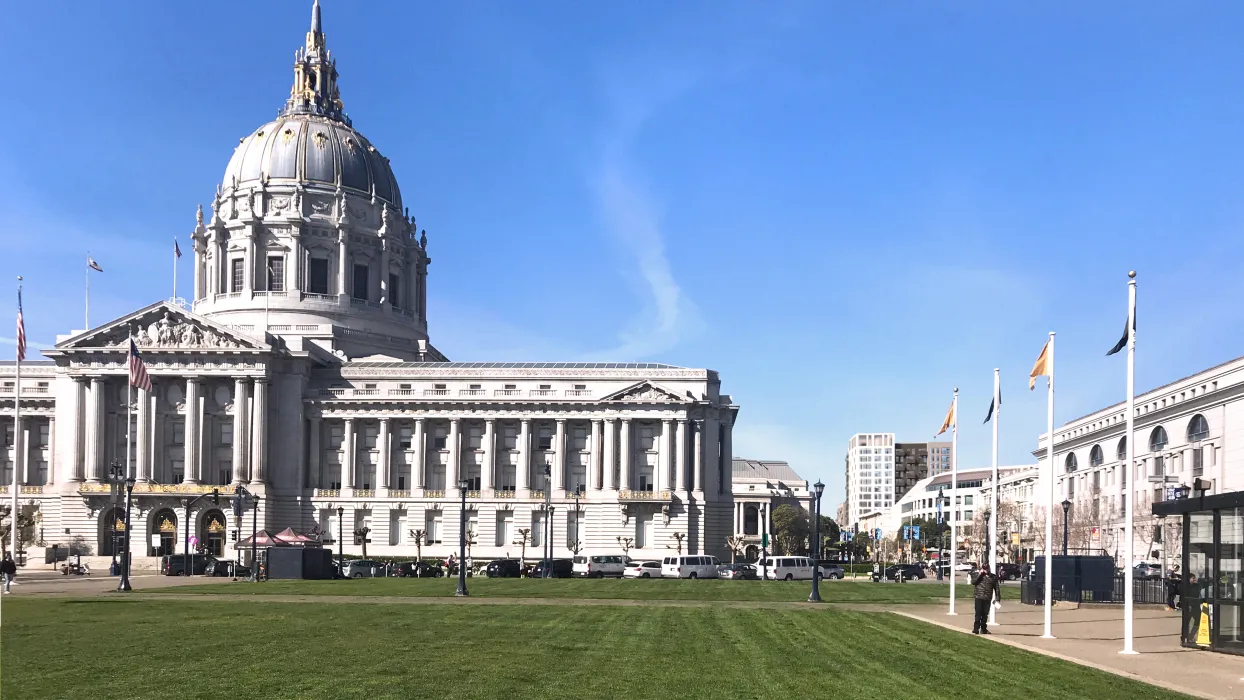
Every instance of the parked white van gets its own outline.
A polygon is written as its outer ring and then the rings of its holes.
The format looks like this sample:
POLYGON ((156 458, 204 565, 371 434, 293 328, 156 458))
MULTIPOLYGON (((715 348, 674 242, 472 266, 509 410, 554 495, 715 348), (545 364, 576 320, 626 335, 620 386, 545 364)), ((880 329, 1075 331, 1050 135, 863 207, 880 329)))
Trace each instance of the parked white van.
POLYGON ((662 577, 673 578, 717 578, 717 571, 721 561, 715 556, 667 556, 662 559, 661 573, 662 577))
POLYGON ((573 557, 572 566, 574 577, 600 578, 607 577, 621 577, 625 568, 625 558, 621 555, 579 555, 573 557))
POLYGON ((778 556, 758 561, 755 565, 767 580, 811 580, 813 575, 813 568, 810 558, 801 556, 778 556))

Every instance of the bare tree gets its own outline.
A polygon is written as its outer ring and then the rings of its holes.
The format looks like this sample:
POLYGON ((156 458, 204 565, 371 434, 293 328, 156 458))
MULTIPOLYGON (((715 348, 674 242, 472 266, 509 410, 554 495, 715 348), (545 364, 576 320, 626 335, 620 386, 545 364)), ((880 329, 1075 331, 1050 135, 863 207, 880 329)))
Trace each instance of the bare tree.
POLYGON ((522 528, 517 530, 519 538, 511 543, 521 547, 520 552, 520 567, 525 567, 525 549, 529 542, 531 530, 530 528, 522 528))
POLYGON ((746 547, 745 538, 740 535, 731 535, 726 538, 726 544, 731 553, 731 564, 735 563, 736 556, 742 556, 746 547))
POLYGON ((666 544, 666 549, 675 549, 680 556, 682 552, 683 543, 687 536, 686 533, 676 532, 672 535, 676 542, 676 547, 671 547, 666 544))
POLYGON ((624 552, 624 559, 629 559, 629 552, 633 547, 634 538, 628 537, 617 536, 617 542, 624 552))
MULTIPOLYGON (((17 516, 18 538, 18 546, 24 549, 34 542, 35 521, 32 516, 19 511, 17 516)), ((0 538, 2 542, 0 549, 6 551, 11 539, 10 534, 12 525, 11 506, 0 507, 0 538)))
POLYGON ((410 530, 409 534, 413 539, 417 549, 417 561, 422 561, 421 553, 422 545, 425 538, 425 530, 421 529, 417 529, 415 530, 410 530))

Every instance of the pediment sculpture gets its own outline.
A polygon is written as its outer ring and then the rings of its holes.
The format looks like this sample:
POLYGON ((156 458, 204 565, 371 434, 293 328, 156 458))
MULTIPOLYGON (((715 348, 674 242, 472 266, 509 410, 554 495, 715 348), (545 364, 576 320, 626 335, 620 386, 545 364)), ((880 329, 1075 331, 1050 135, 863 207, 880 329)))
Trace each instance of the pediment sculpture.
POLYGON ((676 393, 655 385, 650 382, 644 382, 614 393, 604 398, 605 401, 618 401, 642 403, 682 403, 687 400, 676 393))
MULTIPOLYGON (((166 310, 162 317, 144 328, 140 322, 133 337, 136 345, 140 347, 217 348, 238 348, 243 346, 236 340, 210 328, 201 327, 185 319, 172 317, 166 310)), ((109 347, 123 347, 128 344, 129 336, 123 332, 111 334, 104 346, 109 347)))

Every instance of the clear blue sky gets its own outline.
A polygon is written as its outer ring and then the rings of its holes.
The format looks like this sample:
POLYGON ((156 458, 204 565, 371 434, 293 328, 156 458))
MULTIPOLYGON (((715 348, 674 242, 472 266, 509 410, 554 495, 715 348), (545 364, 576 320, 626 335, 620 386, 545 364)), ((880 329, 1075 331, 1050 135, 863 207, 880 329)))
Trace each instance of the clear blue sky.
MULTIPOLYGON (((324 1, 325 30, 341 71, 342 96, 356 126, 392 160, 407 203, 431 238, 431 339, 454 360, 647 360, 714 368, 741 408, 735 442, 737 455, 783 459, 829 485, 827 511, 840 499, 845 443, 854 431, 894 431, 904 440, 932 439, 957 385, 962 397, 961 466, 987 464, 990 440, 983 421, 995 366, 1003 371, 1002 462, 1027 462, 1044 425, 1044 392, 1027 392, 1025 377, 1049 330, 1059 331, 1059 422, 1124 398, 1124 361, 1103 356, 1123 329, 1127 269, 1140 271, 1138 387, 1153 387, 1242 354, 1244 224, 1244 78, 1238 45, 1244 4, 1220 3, 854 2, 420 3, 324 1)), ((88 247, 107 271, 93 278, 92 318, 99 323, 170 294, 169 239, 191 231, 196 204, 208 204, 236 141, 272 117, 289 91, 292 57, 308 26, 310 1, 8 3, 1 26, 0 275, 26 275, 28 334, 42 344, 82 324, 83 257, 88 247)))

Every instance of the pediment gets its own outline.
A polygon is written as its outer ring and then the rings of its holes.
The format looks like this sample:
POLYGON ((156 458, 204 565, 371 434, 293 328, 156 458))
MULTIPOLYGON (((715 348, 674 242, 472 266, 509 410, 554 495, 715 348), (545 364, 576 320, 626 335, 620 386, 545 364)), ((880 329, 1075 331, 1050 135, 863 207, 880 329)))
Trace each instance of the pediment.
POLYGON ((645 380, 603 397, 600 402, 662 403, 691 403, 692 401, 689 397, 681 396, 676 392, 654 382, 645 380))
POLYGON ((61 343, 56 346, 57 351, 92 348, 125 348, 131 333, 139 348, 159 350, 214 349, 270 350, 270 346, 170 303, 161 302, 98 327, 61 343))

